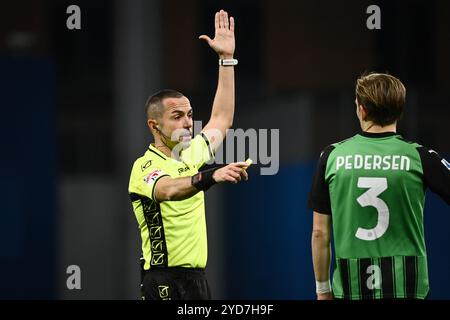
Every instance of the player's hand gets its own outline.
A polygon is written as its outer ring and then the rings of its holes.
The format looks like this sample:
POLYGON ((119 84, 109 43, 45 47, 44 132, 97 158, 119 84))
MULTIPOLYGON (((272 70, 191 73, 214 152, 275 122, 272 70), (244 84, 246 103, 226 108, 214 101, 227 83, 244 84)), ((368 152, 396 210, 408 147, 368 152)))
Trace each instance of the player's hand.
POLYGON ((333 296, 332 292, 328 292, 328 293, 317 294, 317 300, 332 300, 334 299, 333 296))
POLYGON ((226 166, 216 170, 213 175, 213 179, 218 183, 225 182, 237 183, 243 179, 248 181, 248 175, 246 171, 248 164, 245 162, 237 162, 235 163, 231 163, 226 166))
POLYGON ((219 54, 220 59, 232 59, 235 49, 234 24, 234 18, 232 17, 228 18, 228 14, 225 10, 220 10, 220 12, 216 12, 215 17, 215 35, 214 39, 210 39, 207 35, 201 35, 199 39, 205 40, 213 50, 219 54))

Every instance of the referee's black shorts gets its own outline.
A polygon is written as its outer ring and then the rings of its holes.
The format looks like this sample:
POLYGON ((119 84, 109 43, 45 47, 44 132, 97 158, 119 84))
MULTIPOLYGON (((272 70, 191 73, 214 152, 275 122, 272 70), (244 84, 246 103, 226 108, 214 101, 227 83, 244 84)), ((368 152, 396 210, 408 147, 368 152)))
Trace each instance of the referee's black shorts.
POLYGON ((168 268, 162 268, 152 269, 143 272, 143 278, 141 286, 142 298, 146 300, 211 300, 211 295, 205 273, 203 269, 199 269, 176 267, 170 267, 168 268))

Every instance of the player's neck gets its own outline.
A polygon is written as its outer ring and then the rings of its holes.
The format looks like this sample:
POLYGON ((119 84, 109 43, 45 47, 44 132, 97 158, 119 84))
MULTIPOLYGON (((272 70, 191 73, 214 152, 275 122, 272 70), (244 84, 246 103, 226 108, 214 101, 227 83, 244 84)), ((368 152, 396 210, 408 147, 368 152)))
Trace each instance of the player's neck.
POLYGON ((390 124, 391 125, 382 126, 371 123, 363 123, 361 127, 363 132, 374 133, 396 132, 397 132, 396 123, 390 124))

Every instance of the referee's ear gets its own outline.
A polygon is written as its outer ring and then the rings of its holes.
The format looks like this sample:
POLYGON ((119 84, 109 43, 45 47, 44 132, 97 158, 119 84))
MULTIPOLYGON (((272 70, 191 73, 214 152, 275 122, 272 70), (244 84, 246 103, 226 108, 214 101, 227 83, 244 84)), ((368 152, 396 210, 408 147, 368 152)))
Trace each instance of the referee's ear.
POLYGON ((151 133, 154 135, 158 130, 157 125, 158 127, 158 124, 156 120, 152 119, 148 119, 147 122, 148 128, 149 128, 151 133))

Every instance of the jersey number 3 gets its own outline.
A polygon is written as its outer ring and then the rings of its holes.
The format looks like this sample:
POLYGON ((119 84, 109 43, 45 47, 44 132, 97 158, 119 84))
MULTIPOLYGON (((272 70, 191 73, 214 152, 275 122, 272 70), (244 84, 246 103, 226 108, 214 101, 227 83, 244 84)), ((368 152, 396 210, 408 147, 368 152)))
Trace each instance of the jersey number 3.
POLYGON ((360 188, 369 188, 367 191, 357 198, 357 202, 363 207, 370 206, 375 207, 378 213, 377 225, 371 229, 367 229, 359 227, 355 235, 358 238, 362 240, 371 241, 378 239, 385 233, 389 225, 389 210, 387 204, 383 200, 377 197, 388 188, 387 178, 359 177, 357 186, 360 188))

